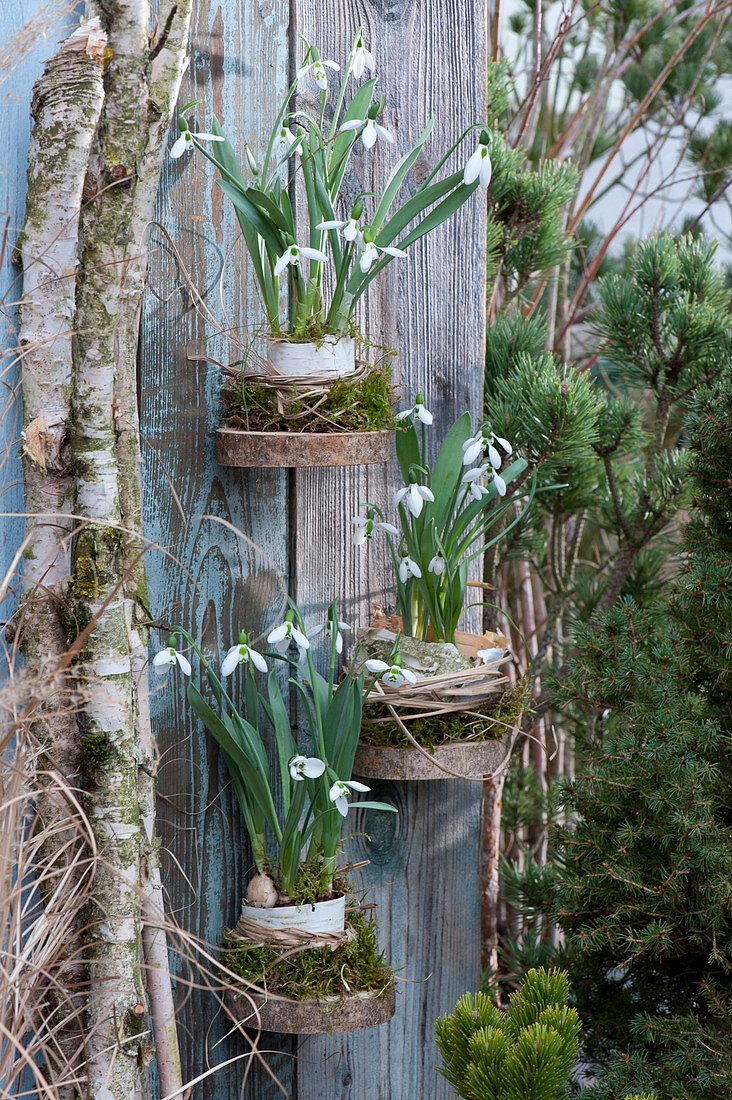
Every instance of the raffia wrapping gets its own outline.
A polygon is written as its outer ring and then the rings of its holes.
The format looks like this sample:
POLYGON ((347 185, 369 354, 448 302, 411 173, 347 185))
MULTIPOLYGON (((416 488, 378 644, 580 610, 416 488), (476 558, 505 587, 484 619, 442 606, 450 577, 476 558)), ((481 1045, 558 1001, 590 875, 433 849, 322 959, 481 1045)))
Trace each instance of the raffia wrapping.
POLYGON ((229 938, 249 947, 260 947, 308 949, 327 947, 332 951, 356 938, 356 930, 347 922, 344 930, 336 933, 312 933, 299 929, 274 929, 250 918, 241 916, 234 929, 227 932, 229 938))
MULTIPOLYGON (((498 725, 502 726, 502 736, 512 735, 505 759, 494 773, 494 777, 507 769, 518 728, 496 720, 477 709, 497 694, 503 694, 511 680, 499 667, 512 659, 508 653, 500 662, 490 666, 483 665, 448 673, 418 677, 416 685, 405 683, 396 688, 387 687, 377 678, 364 702, 363 726, 395 722, 412 746, 449 777, 482 781, 482 777, 465 775, 452 770, 434 759, 433 755, 413 737, 408 727, 410 721, 454 713, 461 713, 474 720, 475 729, 460 742, 483 740, 488 731, 498 725), (370 717, 367 710, 376 704, 388 707, 389 715, 384 717, 370 717)), ((506 647, 510 641, 504 636, 487 631, 482 635, 456 632, 456 648, 465 656, 475 659, 480 649, 506 647)), ((371 630, 364 636, 378 632, 391 632, 394 638, 402 628, 400 616, 385 617, 378 605, 374 605, 371 630)))

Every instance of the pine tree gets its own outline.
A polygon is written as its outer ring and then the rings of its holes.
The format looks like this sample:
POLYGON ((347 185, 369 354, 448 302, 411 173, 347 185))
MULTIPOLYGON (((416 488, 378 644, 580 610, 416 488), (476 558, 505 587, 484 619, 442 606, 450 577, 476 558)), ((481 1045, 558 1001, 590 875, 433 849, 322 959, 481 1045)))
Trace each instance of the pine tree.
POLYGON ((645 610, 628 598, 576 632, 577 658, 561 694, 565 704, 595 721, 595 737, 580 778, 567 790, 567 807, 577 820, 576 827, 559 832, 556 864, 526 886, 528 903, 547 908, 567 936, 565 962, 571 966, 577 1006, 587 1028, 586 1053, 600 1066, 617 1056, 598 1086, 587 1094, 594 1100, 614 1100, 630 1087, 655 1087, 660 1100, 722 1100, 732 1095, 732 719, 730 696, 732 633, 732 503, 729 496, 732 461, 732 376, 727 369, 715 384, 697 393, 687 425, 691 437, 689 471, 694 512, 684 531, 685 561, 672 596, 645 610))
POLYGON ((569 988, 566 973, 540 969, 528 972, 521 988, 513 995, 506 1011, 498 1010, 485 993, 467 993, 458 1001, 453 1014, 442 1017, 436 1023, 437 1043, 444 1062, 441 1072, 465 1100, 524 1100, 528 1096, 538 1100, 557 1100, 564 1095, 577 1057, 580 1025, 577 1012, 568 1006, 569 988))

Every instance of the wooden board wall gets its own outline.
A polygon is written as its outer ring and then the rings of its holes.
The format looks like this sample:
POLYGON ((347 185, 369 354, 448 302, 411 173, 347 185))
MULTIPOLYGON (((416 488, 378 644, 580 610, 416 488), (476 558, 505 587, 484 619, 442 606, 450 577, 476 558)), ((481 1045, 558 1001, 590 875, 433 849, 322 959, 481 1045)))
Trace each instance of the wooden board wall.
MULTIPOLYGON (((445 1099, 452 1092, 437 1072, 433 1022, 467 989, 479 985, 479 936, 480 784, 447 781, 374 785, 375 796, 398 806, 398 817, 371 813, 354 823, 353 856, 371 859, 360 880, 377 906, 381 942, 400 977, 396 1016, 389 1025, 348 1035, 308 1039, 299 1047, 298 1100, 332 1095, 355 1100, 445 1099)), ((432 136, 405 183, 411 190, 465 128, 483 117, 486 66, 484 4, 445 0, 342 3, 336 20, 329 0, 294 0, 294 30, 318 45, 322 55, 343 63, 358 25, 376 61, 380 89, 386 96, 383 124, 396 136, 395 147, 382 145, 354 156, 355 194, 383 181, 393 161, 414 143, 430 116, 436 118, 432 136)), ((395 376, 408 404, 420 387, 436 419, 430 437, 438 442, 461 411, 481 409, 485 334, 485 206, 476 195, 452 221, 410 250, 408 259, 396 260, 372 286, 358 319, 371 340, 396 350, 395 376)), ((390 495, 401 482, 394 462, 388 470, 314 470, 297 474, 293 522, 296 536, 293 581, 299 605, 324 607, 336 593, 344 593, 348 620, 367 626, 371 595, 382 599, 392 582, 382 557, 352 548, 348 523, 365 499, 391 508, 390 495)))
MULTIPOLYGON (((150 289, 147 295, 141 346, 141 399, 147 536, 164 548, 147 554, 152 611, 200 636, 207 651, 224 653, 244 627, 258 634, 274 619, 288 583, 287 476, 284 472, 226 470, 215 463, 213 433, 220 416, 220 372, 200 355, 225 363, 236 357, 228 340, 193 307, 185 282, 190 278, 223 326, 257 326, 263 318, 240 250, 232 254, 219 286, 225 255, 237 235, 230 205, 224 203, 203 157, 166 164, 153 237, 150 289)), ((181 679, 167 678, 154 695, 154 718, 162 755, 159 815, 172 908, 182 926, 207 943, 220 943, 222 928, 236 922, 251 861, 245 833, 215 748, 189 712, 181 679)), ((237 148, 247 139, 257 153, 264 145, 266 124, 287 87, 287 1, 199 0, 194 9, 191 36, 191 64, 181 92, 181 103, 201 98, 193 117, 199 129, 209 129, 213 112, 221 119, 237 148)), ((240 1038, 221 1039, 230 1030, 211 993, 194 990, 181 1008, 184 1080, 245 1051, 240 1038)), ((244 1067, 243 1060, 198 1086, 207 1100, 239 1100, 244 1067)), ((292 1089, 290 1039, 261 1044, 284 1052, 269 1059, 288 1089, 292 1089)), ((281 1094, 255 1066, 247 1096, 265 1099, 281 1094)), ((185 988, 177 990, 183 1004, 185 988)))
MULTIPOLYGON (((395 469, 309 471, 290 475, 223 471, 213 460, 212 433, 217 417, 218 373, 190 354, 229 358, 226 345, 191 309, 188 295, 170 292, 180 277, 170 247, 158 232, 152 282, 165 303, 148 296, 142 351, 143 428, 146 438, 146 503, 148 534, 177 557, 180 569, 157 550, 149 559, 154 610, 201 632, 209 643, 225 649, 242 625, 261 629, 276 606, 278 581, 283 577, 309 618, 318 618, 335 594, 342 597, 341 614, 354 625, 365 625, 371 596, 389 599, 384 557, 352 550, 349 519, 367 499, 384 505, 397 483, 395 469), (206 513, 226 518, 265 550, 266 562, 229 529, 201 518, 206 513)), ((272 1064, 297 1100, 333 1095, 351 1100, 442 1100, 450 1092, 436 1071, 433 1021, 479 980, 480 786, 446 780, 433 784, 383 784, 374 793, 398 806, 400 816, 355 818, 349 855, 372 860, 361 881, 378 905, 381 941, 401 975, 397 1012, 393 1023, 372 1031, 304 1040, 291 1064, 292 1041, 267 1035, 263 1046, 280 1052, 272 1064)), ((378 179, 434 113, 435 133, 407 184, 414 187, 424 171, 466 125, 481 118, 484 100, 485 40, 483 5, 446 0, 331 4, 323 0, 222 1, 200 0, 194 16, 190 80, 181 98, 202 97, 195 119, 205 129, 214 110, 239 149, 246 138, 256 151, 291 67, 299 59, 298 31, 343 64, 356 26, 363 23, 387 99, 384 124, 395 133, 397 145, 353 158, 360 189, 368 187, 370 169, 378 179)), ((459 412, 482 404, 485 208, 477 196, 456 218, 375 283, 360 319, 369 338, 397 349, 396 378, 407 398, 421 386, 437 418, 432 436, 438 440, 459 412)), ((168 850, 168 885, 181 923, 211 942, 235 916, 249 859, 231 798, 218 792, 221 775, 216 754, 186 712, 182 695, 167 687, 156 698, 156 724, 165 754, 161 786, 164 841, 168 850)), ((211 175, 202 161, 167 167, 158 214, 198 287, 214 288, 224 252, 233 238, 233 218, 211 187, 211 175)), ((194 993, 180 1015, 187 1034, 184 1071, 190 1076, 245 1049, 237 1038, 214 1045, 226 1030, 221 1019, 210 1025, 214 1003, 208 994, 194 993)), ((261 320, 244 262, 232 264, 224 281, 227 312, 245 327, 261 320)), ((237 1097, 242 1070, 233 1068, 207 1085, 205 1096, 220 1100, 237 1097)), ((265 1099, 278 1091, 256 1070, 246 1096, 265 1099)))

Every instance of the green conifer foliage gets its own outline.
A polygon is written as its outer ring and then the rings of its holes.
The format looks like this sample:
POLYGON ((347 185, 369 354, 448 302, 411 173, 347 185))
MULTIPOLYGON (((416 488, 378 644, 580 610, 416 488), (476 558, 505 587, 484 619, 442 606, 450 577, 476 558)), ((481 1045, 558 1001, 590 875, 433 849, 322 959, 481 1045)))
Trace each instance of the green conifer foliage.
MULTIPOLYGON (((576 1010, 568 1005, 570 995, 567 975, 562 970, 538 968, 528 972, 521 986, 512 996, 507 1011, 498 1010, 486 993, 466 993, 458 1002, 453 1013, 440 1018, 436 1024, 437 1043, 444 1062, 440 1070, 464 1100, 558 1100, 568 1094, 579 1048, 580 1024, 576 1010)), ((656 1100, 650 1093, 629 1094, 613 1093, 612 1100, 656 1100)))
MULTIPOLYGON (((694 511, 684 533, 685 560, 673 596, 644 611, 628 599, 575 633, 579 656, 561 693, 567 705, 594 717, 596 736, 582 774, 567 792, 567 807, 577 819, 576 828, 560 831, 556 864, 542 876, 551 912, 565 933, 577 1003, 587 1030, 587 1052, 599 1065, 620 1054, 600 1085, 588 1094, 595 1100, 615 1100, 623 1088, 655 1086, 660 1100, 724 1100, 732 1095, 732 708, 732 505, 729 493, 732 464, 732 374, 726 369, 714 385, 697 393, 687 427, 691 435, 688 469, 694 511)), ((541 876, 531 884, 534 904, 541 905, 541 876)))
POLYGON ((465 1100, 559 1100, 565 1093, 577 1055, 580 1026, 577 1012, 568 1005, 569 991, 566 973, 540 969, 528 972, 521 988, 511 997, 508 1009, 504 1012, 495 1007, 487 995, 466 993, 457 1003, 454 1013, 440 1018, 436 1024, 437 1043, 444 1062, 441 1072, 465 1100))

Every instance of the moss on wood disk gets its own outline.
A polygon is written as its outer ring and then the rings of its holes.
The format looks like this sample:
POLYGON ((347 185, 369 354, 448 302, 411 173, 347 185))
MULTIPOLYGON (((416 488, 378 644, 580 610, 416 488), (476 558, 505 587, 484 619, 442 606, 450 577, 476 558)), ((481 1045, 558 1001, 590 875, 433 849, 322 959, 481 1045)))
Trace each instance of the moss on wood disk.
POLYGON ((297 1000, 318 999, 330 996, 344 996, 358 992, 379 992, 393 984, 393 973, 377 945, 376 926, 374 919, 358 912, 349 915, 349 921, 356 931, 356 938, 333 951, 328 947, 304 950, 284 958, 281 951, 270 948, 243 948, 228 938, 221 956, 221 963, 246 981, 260 986, 266 983, 269 992, 297 1000))
POLYGON ((229 415, 228 426, 253 431, 313 432, 350 431, 374 431, 390 429, 396 426, 394 411, 396 394, 391 384, 391 369, 387 366, 373 368, 364 376, 355 381, 340 379, 334 382, 324 399, 302 400, 294 388, 282 411, 278 407, 275 391, 253 382, 245 382, 225 394, 229 415))
MULTIPOLYGON (((527 705, 529 691, 527 681, 523 680, 475 709, 484 717, 477 717, 460 712, 451 712, 404 721, 407 728, 418 743, 428 749, 467 739, 475 741, 497 740, 505 736, 518 721, 527 705)), ((370 723, 367 719, 389 717, 389 712, 386 706, 378 704, 365 707, 361 738, 369 744, 379 746, 401 746, 410 744, 409 739, 396 721, 370 723)))

